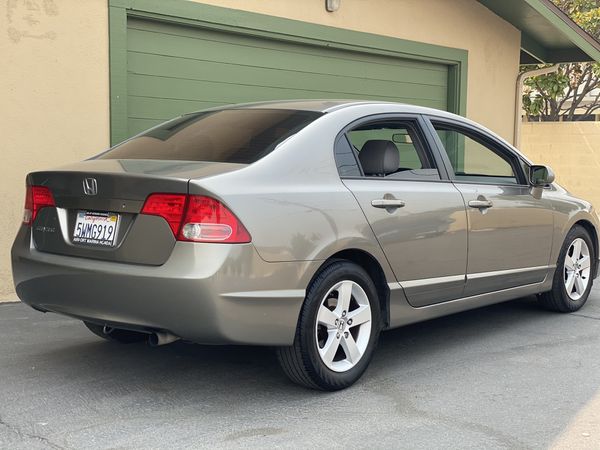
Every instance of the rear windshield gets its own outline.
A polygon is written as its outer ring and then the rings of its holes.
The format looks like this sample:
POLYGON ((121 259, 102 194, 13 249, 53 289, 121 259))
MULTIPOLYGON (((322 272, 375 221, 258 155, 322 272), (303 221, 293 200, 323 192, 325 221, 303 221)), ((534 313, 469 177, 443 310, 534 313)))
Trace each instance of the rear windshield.
POLYGON ((250 164, 269 154, 280 143, 322 115, 320 112, 276 109, 228 109, 224 110, 202 112, 185 115, 160 125, 99 155, 98 159, 146 159, 203 161, 250 164))

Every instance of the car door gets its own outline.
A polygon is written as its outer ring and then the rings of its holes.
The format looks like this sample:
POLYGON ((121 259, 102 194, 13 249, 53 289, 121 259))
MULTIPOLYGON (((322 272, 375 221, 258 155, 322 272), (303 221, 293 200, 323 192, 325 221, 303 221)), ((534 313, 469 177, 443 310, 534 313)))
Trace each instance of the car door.
POLYGON ((461 194, 449 180, 444 168, 440 172, 437 165, 443 162, 432 153, 423 134, 419 116, 387 116, 383 118, 373 118, 354 124, 339 137, 336 144, 336 158, 343 182, 354 195, 365 215, 411 305, 418 307, 455 299, 463 296, 467 258, 467 228, 465 207, 461 194), (374 142, 394 145, 399 155, 398 168, 392 173, 365 173, 364 164, 360 164, 361 154, 374 142))
POLYGON ((539 189, 532 188, 523 169, 526 164, 517 153, 490 134, 472 125, 458 121, 430 117, 430 130, 446 161, 451 178, 463 196, 467 209, 469 227, 467 277, 464 295, 469 296, 543 281, 547 274, 553 234, 553 217, 552 208, 539 189))

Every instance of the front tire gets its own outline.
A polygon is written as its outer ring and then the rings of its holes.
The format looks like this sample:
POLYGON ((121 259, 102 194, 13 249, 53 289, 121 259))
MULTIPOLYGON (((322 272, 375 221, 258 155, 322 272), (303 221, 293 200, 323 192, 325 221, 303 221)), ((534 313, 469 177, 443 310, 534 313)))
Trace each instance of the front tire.
POLYGON ((547 308, 554 311, 566 313, 578 311, 586 302, 592 287, 595 270, 595 249, 589 234, 582 226, 575 226, 568 232, 560 252, 554 277, 552 290, 539 296, 540 303, 547 308))
POLYGON ((283 370, 292 381, 309 388, 332 391, 347 388, 359 379, 367 368, 375 349, 381 327, 380 312, 378 296, 374 283, 364 269, 350 261, 336 261, 321 271, 310 285, 301 312, 293 346, 277 349, 278 358, 283 370))

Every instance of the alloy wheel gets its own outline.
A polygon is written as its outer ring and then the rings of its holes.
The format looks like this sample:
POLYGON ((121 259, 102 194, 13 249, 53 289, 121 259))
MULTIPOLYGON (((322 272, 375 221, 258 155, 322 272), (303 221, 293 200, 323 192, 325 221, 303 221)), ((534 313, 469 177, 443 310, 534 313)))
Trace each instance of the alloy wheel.
POLYGON ((579 300, 585 293, 590 281, 591 263, 590 252, 587 244, 582 238, 576 238, 570 245, 566 254, 564 263, 563 276, 565 288, 568 295, 572 300, 579 300))
POLYGON ((372 315, 369 299, 363 288, 356 282, 349 280, 344 280, 334 285, 323 298, 317 314, 315 329, 318 352, 321 359, 328 368, 336 372, 344 372, 353 368, 358 362, 366 351, 370 338, 372 322, 372 315))

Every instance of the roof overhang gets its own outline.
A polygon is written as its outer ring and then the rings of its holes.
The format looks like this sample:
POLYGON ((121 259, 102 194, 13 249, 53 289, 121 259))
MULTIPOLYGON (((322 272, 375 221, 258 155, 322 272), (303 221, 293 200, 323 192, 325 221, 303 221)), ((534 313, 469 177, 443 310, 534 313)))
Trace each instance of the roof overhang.
POLYGON ((477 0, 482 4, 521 31, 521 64, 559 63, 572 62, 600 61, 600 43, 580 27, 549 0, 477 0))

